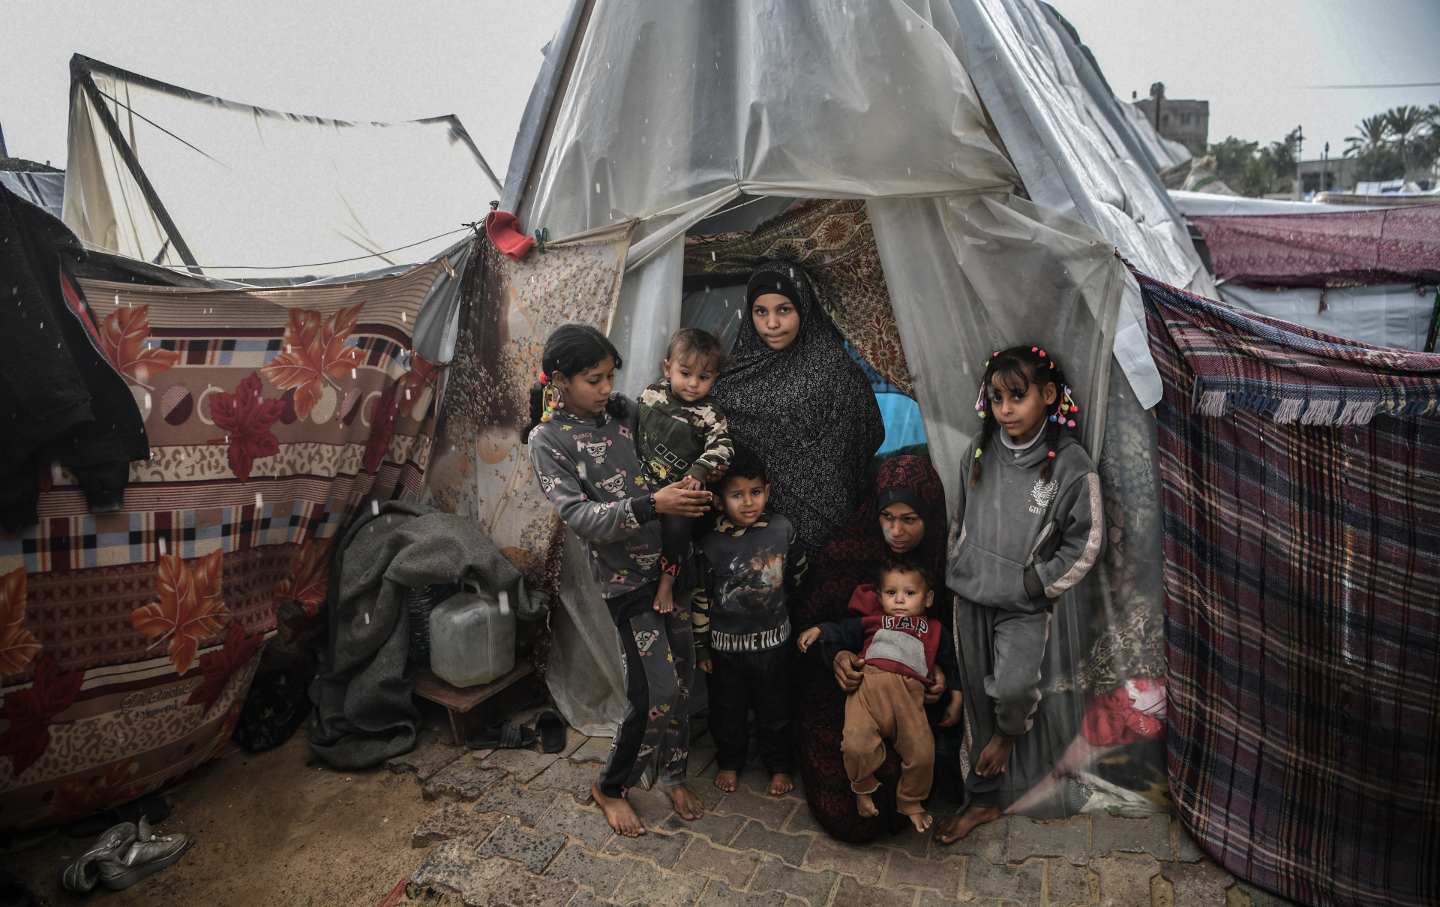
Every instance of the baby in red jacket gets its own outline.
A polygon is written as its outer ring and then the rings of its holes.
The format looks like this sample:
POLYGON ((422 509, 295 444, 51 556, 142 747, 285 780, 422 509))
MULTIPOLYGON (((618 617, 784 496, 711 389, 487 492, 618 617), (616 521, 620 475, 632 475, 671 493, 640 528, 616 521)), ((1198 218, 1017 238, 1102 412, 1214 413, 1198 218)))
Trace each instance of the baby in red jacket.
MULTIPOLYGON (((917 831, 926 832, 933 822, 922 803, 929 795, 933 778, 934 742, 924 707, 925 686, 932 677, 941 648, 951 648, 950 637, 940 623, 924 614, 933 601, 932 581, 923 567, 904 561, 891 561, 883 566, 877 580, 878 603, 865 585, 856 590, 849 607, 861 615, 844 621, 819 624, 802 632, 797 641, 802 653, 819 640, 842 644, 863 631, 864 676, 859 688, 846 699, 842 755, 861 816, 879 815, 872 796, 880 784, 873 774, 886 760, 885 741, 892 738, 902 761, 897 797, 897 811, 909 816, 917 831)), ((950 690, 949 712, 959 707, 959 690, 950 690)))

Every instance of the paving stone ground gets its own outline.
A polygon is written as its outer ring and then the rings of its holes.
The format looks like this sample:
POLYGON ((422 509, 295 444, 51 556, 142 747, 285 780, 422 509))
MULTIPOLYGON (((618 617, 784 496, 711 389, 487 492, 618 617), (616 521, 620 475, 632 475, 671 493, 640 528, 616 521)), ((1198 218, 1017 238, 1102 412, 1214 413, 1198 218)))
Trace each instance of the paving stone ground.
MULTIPOLYGON (((608 749, 608 740, 573 736, 566 755, 547 756, 527 751, 468 752, 432 745, 390 761, 391 769, 416 776, 416 796, 434 800, 435 811, 414 830, 417 866, 406 889, 406 903, 564 907, 640 904, 662 907, 765 907, 946 907, 950 905, 1055 905, 1270 907, 1287 903, 1235 880, 1203 855, 1172 816, 1117 817, 1101 814, 1046 821, 1015 817, 992 823, 952 847, 943 847, 920 834, 906 833, 859 848, 826 837, 809 815, 801 790, 777 799, 766 795, 763 775, 747 772, 738 791, 727 795, 713 789, 713 744, 702 738, 692 750, 692 785, 710 807, 704 819, 681 821, 658 790, 634 793, 636 809, 651 830, 641 839, 615 837, 589 799, 588 787, 608 749)), ((934 806, 937 815, 950 814, 952 807, 934 806)))

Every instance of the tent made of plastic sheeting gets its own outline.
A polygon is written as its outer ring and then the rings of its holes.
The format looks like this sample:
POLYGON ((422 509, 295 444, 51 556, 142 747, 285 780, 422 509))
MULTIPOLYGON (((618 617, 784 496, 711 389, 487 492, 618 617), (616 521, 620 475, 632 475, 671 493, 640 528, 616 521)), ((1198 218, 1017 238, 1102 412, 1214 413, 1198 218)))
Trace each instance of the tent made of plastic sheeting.
POLYGON ((1236 283, 1224 283, 1219 287, 1221 300, 1237 308, 1300 325, 1335 336, 1383 347, 1416 350, 1424 349, 1440 308, 1440 298, 1434 285, 1396 284, 1333 288, 1303 287, 1252 287, 1236 283))
POLYGON ((1293 201, 1207 193, 1172 189, 1169 194, 1175 206, 1186 218, 1198 216, 1214 216, 1329 213, 1373 210, 1379 206, 1362 206, 1329 204, 1317 202, 1293 201))
MULTIPOLYGON (((1106 484, 1107 555, 1053 637, 1073 670, 1056 675, 1052 689, 1069 718, 1061 732, 1074 736, 1086 710, 1138 678, 1164 685, 1160 634, 1161 572, 1153 423, 1142 412, 1159 399, 1160 385, 1146 342, 1137 286, 1118 256, 1175 285, 1212 293, 1211 281, 1127 119, 1059 18, 1030 0, 835 3, 747 2, 640 4, 577 0, 550 47, 511 157, 503 206, 518 213, 525 229, 565 238, 623 225, 628 231, 613 312, 590 319, 608 328, 626 361, 618 389, 632 395, 648 383, 672 330, 703 319, 704 301, 686 297, 686 234, 713 231, 715 215, 776 240, 756 243, 753 252, 793 258, 823 284, 838 248, 863 247, 881 275, 883 333, 899 343, 875 345, 866 364, 912 392, 920 407, 931 457, 952 494, 976 423, 973 404, 983 361, 992 349, 1018 341, 1041 343, 1062 359, 1088 417, 1080 429, 1106 484), (786 199, 811 199, 828 208, 774 205, 786 199), (797 237, 805 218, 818 219, 813 237, 797 237)), ((566 718, 588 733, 608 733, 622 713, 615 634, 573 540, 561 543, 518 440, 520 424, 496 410, 441 446, 471 465, 435 470, 432 479, 471 482, 477 516, 495 528, 496 541, 564 573, 547 682, 566 718), (518 507, 536 516, 506 524, 518 507)), ((562 285, 543 251, 525 262, 532 275, 503 264, 482 280, 500 323, 524 328, 521 345, 477 349, 484 370, 522 356, 516 376, 533 376, 542 340, 524 301, 537 285, 562 285)), ((1140 781, 1109 786, 1086 774, 1068 808, 1153 809, 1140 781)), ((603 268, 584 280, 586 298, 612 286, 603 268)), ((1142 758, 1150 779, 1164 776, 1156 752, 1142 758)), ((853 350, 866 350, 863 339, 847 332, 853 350)), ((451 380, 464 383, 460 356, 451 380)), ((846 312, 833 312, 843 334, 846 312)))
POLYGON ((1143 111, 1131 104, 1121 103, 1121 107, 1126 118, 1131 124, 1160 171, 1172 170, 1191 161, 1193 156, 1187 147, 1181 143, 1161 136, 1143 111))
POLYGON ((57 218, 61 217, 65 176, 63 172, 6 171, 0 169, 0 183, 22 199, 41 208, 57 218))
POLYGON ((499 185, 458 118, 445 116, 400 123, 350 122, 269 110, 187 90, 77 55, 73 58, 64 221, 88 246, 143 261, 219 277, 338 276, 430 260, 460 239, 466 223, 482 219, 487 202, 498 195, 499 185))

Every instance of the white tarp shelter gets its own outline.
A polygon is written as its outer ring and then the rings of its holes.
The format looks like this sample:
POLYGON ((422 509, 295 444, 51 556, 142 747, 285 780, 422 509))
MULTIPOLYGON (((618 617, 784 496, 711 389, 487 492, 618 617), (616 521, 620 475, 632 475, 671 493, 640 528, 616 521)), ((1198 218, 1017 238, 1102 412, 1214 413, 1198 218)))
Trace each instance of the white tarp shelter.
MULTIPOLYGON (((1116 450, 1135 486, 1110 489, 1136 503, 1131 532, 1150 524, 1153 535, 1129 552, 1139 577, 1111 594, 1118 607, 1160 608, 1160 555, 1154 497, 1153 430, 1141 411, 1160 397, 1160 382, 1148 352, 1138 290, 1116 253, 1159 280, 1210 295, 1214 287, 1119 102, 1076 66, 1080 51, 1057 15, 1033 0, 879 0, 803 3, 775 0, 633 4, 608 0, 577 0, 549 49, 512 154, 503 207, 518 212, 526 231, 545 226, 555 238, 638 218, 612 337, 633 367, 620 373, 622 392, 642 389, 680 317, 685 231, 743 196, 864 199, 936 465, 947 484, 957 481, 960 456, 975 426, 973 404, 980 363, 993 345, 1029 339, 1061 352, 1091 416, 1083 438, 1093 452, 1116 450)), ((618 685, 617 665, 595 664, 585 640, 613 636, 594 588, 576 572, 557 628, 549 675, 551 691, 574 725, 596 732, 619 715, 618 701, 599 677, 618 685)))
POLYGON ((400 123, 350 122, 266 109, 194 92, 77 55, 72 60, 69 137, 63 220, 89 247, 214 278, 332 277, 427 261, 463 238, 465 223, 483 219, 488 201, 499 196, 499 185, 459 120, 450 115, 400 123))

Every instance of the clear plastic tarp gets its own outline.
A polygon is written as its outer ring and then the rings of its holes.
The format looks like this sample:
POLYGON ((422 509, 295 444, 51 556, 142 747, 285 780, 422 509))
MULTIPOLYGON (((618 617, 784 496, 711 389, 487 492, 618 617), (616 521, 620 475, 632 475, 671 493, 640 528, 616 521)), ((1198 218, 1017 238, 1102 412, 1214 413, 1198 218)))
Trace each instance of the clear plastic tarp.
MULTIPOLYGON (((669 334, 700 307, 684 300, 684 233, 744 196, 864 200, 933 460, 949 488, 960 478, 960 457, 977 425, 973 409, 980 364, 996 343, 1042 342, 1066 363, 1084 408, 1083 441, 1099 461, 1106 492, 1107 555, 1064 633, 1066 718, 1053 732, 1073 735, 1082 710, 1134 682, 1163 687, 1159 524, 1153 422, 1141 411, 1160 399, 1160 383, 1146 343, 1138 288, 1115 252, 1166 282, 1212 294, 1211 281, 1118 104, 1076 73, 1069 36, 1034 2, 879 0, 807 4, 769 0, 637 4, 595 0, 566 49, 565 79, 536 87, 552 95, 543 132, 532 125, 521 136, 544 135, 530 171, 509 176, 525 230, 545 227, 557 238, 633 218, 637 220, 610 335, 626 358, 617 389, 632 396, 650 382, 669 334)), ((591 646, 586 657, 552 658, 547 678, 573 725, 601 727, 621 713, 617 695, 580 698, 565 691, 600 689, 594 657, 615 658, 591 646)), ((582 639, 604 639, 608 618, 596 601, 566 599, 561 608, 582 639)), ((1105 802, 1145 810, 1130 791, 1105 802)), ((1140 759, 1151 773, 1164 770, 1157 754, 1140 759)), ((1063 768, 1076 778, 1090 771, 1077 763, 1063 768)))
POLYGON ((1238 308, 1295 323, 1336 336, 1384 347, 1418 350, 1423 348, 1435 309, 1437 296, 1437 287, 1396 284, 1341 288, 1249 287, 1233 283, 1220 285, 1220 299, 1238 308))
POLYGON ((481 220, 500 189, 461 123, 451 116, 399 123, 359 123, 269 110, 192 92, 77 56, 73 63, 64 221, 89 246, 148 262, 178 267, 197 263, 204 275, 236 278, 343 275, 426 261, 460 240, 466 222, 481 220))

